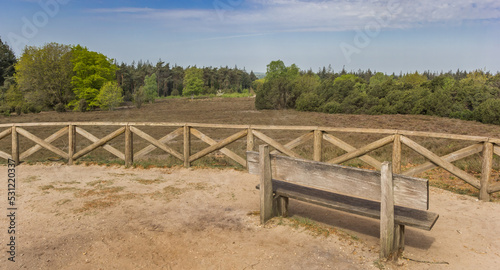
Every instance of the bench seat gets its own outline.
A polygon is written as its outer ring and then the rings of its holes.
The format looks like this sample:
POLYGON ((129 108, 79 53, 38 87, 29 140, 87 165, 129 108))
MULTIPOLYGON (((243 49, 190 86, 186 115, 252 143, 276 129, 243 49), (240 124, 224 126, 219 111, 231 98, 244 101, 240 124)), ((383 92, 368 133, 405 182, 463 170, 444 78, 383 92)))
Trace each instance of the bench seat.
MULTIPOLYGON (((380 202, 358 198, 307 187, 273 179, 272 181, 274 193, 278 196, 290 198, 309 203, 315 204, 329 208, 372 218, 376 219, 380 219, 380 202)), ((430 231, 438 219, 439 215, 428 211, 409 208, 395 205, 394 210, 394 219, 396 224, 404 225, 430 231)), ((257 185, 258 190, 261 185, 257 185)))

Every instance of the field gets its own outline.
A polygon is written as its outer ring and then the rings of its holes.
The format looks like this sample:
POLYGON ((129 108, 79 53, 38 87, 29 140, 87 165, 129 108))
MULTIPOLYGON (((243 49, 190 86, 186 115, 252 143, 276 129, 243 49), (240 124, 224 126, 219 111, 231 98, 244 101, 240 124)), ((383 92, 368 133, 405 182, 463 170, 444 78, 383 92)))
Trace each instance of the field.
MULTIPOLYGON (((431 232, 408 229, 406 243, 405 259, 396 264, 378 262, 378 225, 377 221, 292 201, 290 207, 292 218, 275 219, 263 227, 258 224, 258 193, 255 189, 258 179, 230 161, 215 155, 195 163, 195 168, 186 169, 173 162, 166 165, 164 156, 157 155, 150 159, 137 161, 138 166, 126 169, 102 150, 84 158, 80 166, 67 166, 61 161, 48 161, 47 152, 42 152, 17 168, 19 213, 18 261, 14 264, 6 261, 6 255, 1 257, 0 269, 296 269, 469 269, 473 268, 494 269, 500 262, 500 218, 493 214, 500 211, 498 202, 486 203, 476 200, 477 192, 442 170, 435 170, 423 176, 430 177, 433 185, 454 190, 457 194, 433 187, 430 196, 430 210, 441 215, 431 232)), ((392 115, 381 116, 332 115, 291 111, 255 111, 252 98, 235 99, 193 99, 166 100, 140 108, 123 108, 113 112, 63 113, 50 112, 0 118, 0 122, 127 121, 294 125, 403 129, 496 137, 500 137, 500 126, 425 116, 392 115)), ((445 154, 463 146, 454 141, 423 138, 419 141, 437 153, 445 154)), ((335 134, 355 146, 361 146, 375 135, 335 134)), ((481 166, 472 156, 470 164, 466 161, 457 165, 472 172, 481 166)), ((57 130, 52 128, 31 128, 32 132, 44 138, 57 130)), ((283 132, 272 136, 286 143, 297 134, 283 132)), ((403 165, 410 167, 424 159, 409 154, 403 165)), ((88 130, 97 136, 112 132, 112 128, 88 130)), ((165 135, 165 130, 151 129, 147 132, 157 138, 165 135)), ((214 131, 202 130, 217 140, 229 134, 218 134, 214 131)), ((388 155, 383 148, 372 155, 382 160, 388 155)), ((310 155, 309 145, 297 150, 306 155, 310 155)), ((242 142, 231 147, 242 155, 242 142)), ((6 229, 0 233, 2 246, 7 238, 6 229)), ((0 174, 7 175, 6 167, 2 165, 0 174)), ((6 185, 1 185, 0 192, 6 194, 6 185)), ((7 224, 5 214, 0 224, 7 224)), ((8 144, 10 140, 5 139, 1 143, 8 144)), ((354 160, 352 165, 362 165, 354 160)), ((498 159, 494 167, 498 171, 498 159)), ((123 147, 116 141, 117 148, 123 147)))

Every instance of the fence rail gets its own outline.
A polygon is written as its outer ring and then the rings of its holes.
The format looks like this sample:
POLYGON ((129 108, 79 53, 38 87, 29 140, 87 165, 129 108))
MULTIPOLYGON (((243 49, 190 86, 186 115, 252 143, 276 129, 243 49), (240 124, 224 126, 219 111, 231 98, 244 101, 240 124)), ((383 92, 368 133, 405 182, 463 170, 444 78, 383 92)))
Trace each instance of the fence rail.
POLYGON ((346 152, 326 162, 341 163, 357 158, 376 169, 380 170, 382 162, 370 156, 369 153, 392 143, 393 172, 411 176, 439 167, 449 172, 479 190, 479 198, 484 201, 489 201, 490 194, 500 191, 500 183, 492 183, 493 155, 500 155, 500 139, 486 137, 402 130, 353 128, 342 128, 311 126, 245 125, 186 123, 130 122, 51 122, 47 123, 28 123, 0 124, 0 140, 11 136, 12 144, 10 150, 0 149, 0 158, 14 160, 17 164, 43 148, 67 160, 70 164, 100 147, 125 162, 126 167, 132 165, 134 160, 146 156, 156 149, 160 149, 169 155, 183 162, 185 167, 189 167, 191 163, 211 153, 218 151, 243 166, 247 166, 246 158, 225 147, 246 137, 246 151, 252 151, 255 147, 255 140, 259 139, 276 149, 272 153, 279 153, 298 158, 304 158, 293 149, 311 140, 313 141, 313 161, 323 161, 325 142, 341 149, 346 152), (473 144, 443 156, 438 155, 408 137, 419 137, 439 139, 447 139, 472 142, 473 144), (357 148, 333 135, 334 132, 364 134, 376 134, 386 136, 357 148), (480 180, 451 163, 482 152, 480 180), (402 150, 403 145, 413 150, 427 159, 427 162, 403 172, 401 168, 402 150), (265 133, 268 131, 292 131, 305 133, 286 144, 282 144, 265 133), (238 131, 225 138, 216 140, 201 132, 202 128, 236 130, 238 131), (58 131, 43 139, 25 129, 32 127, 62 127, 58 131), (142 130, 147 127, 177 128, 159 139, 157 139, 142 130), (87 131, 88 127, 117 127, 114 131, 100 138, 87 131), (192 136, 209 145, 207 147, 192 154, 192 136), (108 143, 124 133, 124 148, 123 152, 108 143), (20 135, 35 144, 21 153, 19 143, 20 135), (62 150, 51 143, 67 135, 67 151, 62 150), (75 142, 78 134, 92 143, 78 150, 75 142), (146 141, 148 145, 136 152, 134 148, 134 137, 138 137, 146 141), (182 138, 182 152, 176 150, 168 144, 178 137, 182 138))

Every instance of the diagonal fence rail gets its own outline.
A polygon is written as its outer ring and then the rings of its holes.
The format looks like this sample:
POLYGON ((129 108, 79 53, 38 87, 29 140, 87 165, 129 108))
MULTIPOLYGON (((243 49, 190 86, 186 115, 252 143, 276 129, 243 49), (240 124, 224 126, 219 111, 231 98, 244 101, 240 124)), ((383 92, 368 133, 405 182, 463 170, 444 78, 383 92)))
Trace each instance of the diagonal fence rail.
POLYGON ((248 165, 245 155, 241 156, 234 150, 229 149, 228 146, 245 138, 246 151, 254 151, 257 139, 273 147, 273 154, 278 153, 297 158, 306 158, 295 149, 312 141, 312 160, 324 162, 327 146, 340 148, 344 153, 328 160, 328 162, 340 164, 357 158, 375 169, 380 170, 382 162, 369 155, 370 153, 388 145, 392 145, 392 155, 393 171, 399 174, 414 176, 438 167, 447 171, 471 186, 479 190, 479 198, 484 201, 489 201, 490 194, 500 191, 500 182, 494 181, 492 175, 494 155, 500 156, 500 139, 476 136, 382 129, 340 128, 305 126, 234 125, 216 124, 178 123, 118 122, 66 122, 64 123, 21 123, 0 125, 0 140, 11 137, 10 149, 0 146, 0 158, 13 160, 18 164, 40 150, 45 149, 72 164, 77 160, 98 149, 103 149, 124 162, 126 166, 132 165, 135 159, 144 158, 157 149, 182 162, 187 168, 195 161, 217 151, 244 167, 248 165), (409 137, 417 137, 432 139, 447 139, 468 142, 473 144, 448 154, 440 156, 409 137), (333 133, 382 135, 382 138, 357 148, 337 137, 333 133), (479 178, 455 166, 453 162, 481 153, 481 174, 479 178), (424 157, 428 161, 402 172, 402 146, 404 146, 424 157), (302 134, 285 144, 281 142, 268 133, 292 131, 302 134), (26 129, 34 127, 60 127, 55 133, 43 138, 26 129), (217 140, 204 133, 201 129, 210 129, 218 133, 222 130, 237 130, 229 136, 217 140), (92 127, 117 128, 100 138, 88 131, 92 127), (158 139, 149 133, 144 128, 175 129, 158 139), (110 143, 120 137, 124 137, 124 148, 122 152, 110 143), (143 140, 148 145, 138 151, 134 151, 134 138, 143 140), (193 140, 209 145, 194 153, 193 140), (21 152, 20 137, 33 145, 21 152), (77 148, 77 136, 91 143, 77 148), (64 140, 66 148, 62 149, 53 144, 58 140, 64 140), (181 141, 182 149, 176 149, 173 145, 176 139, 181 141))

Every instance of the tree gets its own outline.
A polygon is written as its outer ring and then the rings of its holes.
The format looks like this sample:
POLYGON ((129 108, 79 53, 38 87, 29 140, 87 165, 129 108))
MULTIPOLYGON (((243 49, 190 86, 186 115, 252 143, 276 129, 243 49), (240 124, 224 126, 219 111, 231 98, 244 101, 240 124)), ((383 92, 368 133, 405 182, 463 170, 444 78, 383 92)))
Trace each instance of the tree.
POLYGON ((183 94, 185 96, 198 95, 202 93, 204 84, 203 79, 203 70, 199 69, 195 67, 192 67, 185 70, 184 82, 183 85, 184 85, 183 94))
POLYGON ((5 43, 4 44, 0 37, 0 87, 4 85, 5 79, 14 75, 14 65, 17 61, 15 56, 11 48, 5 43))
POLYGON ((142 86, 144 94, 144 101, 152 103, 154 102, 157 97, 158 99, 158 93, 157 78, 155 73, 154 73, 150 76, 146 76, 144 80, 144 85, 142 86))
POLYGON ((276 60, 267 65, 266 81, 262 90, 257 92, 255 104, 257 109, 283 109, 296 107, 291 101, 295 101, 295 99, 289 99, 294 96, 292 94, 294 80, 300 76, 298 67, 294 64, 288 67, 287 68, 282 60, 276 60))
POLYGON ((67 45, 63 45, 55 43, 49 43, 41 47, 27 46, 24 50, 22 55, 15 67, 16 72, 15 76, 19 89, 28 105, 42 108, 52 108, 58 104, 66 105, 73 97, 71 79, 73 74, 73 70, 71 60, 71 48, 67 45))
POLYGON ((110 81, 105 83, 103 87, 101 88, 96 100, 99 107, 104 110, 112 110, 118 106, 123 102, 123 92, 122 88, 118 86, 119 85, 115 82, 110 81))
POLYGON ((71 81, 76 98, 69 105, 75 107, 75 109, 79 107, 78 104, 86 104, 85 108, 79 108, 84 111, 99 105, 96 99, 105 83, 112 81, 115 81, 117 67, 113 63, 112 59, 107 58, 105 55, 96 52, 90 51, 85 47, 78 45, 72 48, 72 56, 71 61, 73 64, 74 75, 71 81), (86 102, 82 102, 83 99, 86 102))

